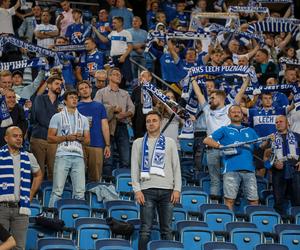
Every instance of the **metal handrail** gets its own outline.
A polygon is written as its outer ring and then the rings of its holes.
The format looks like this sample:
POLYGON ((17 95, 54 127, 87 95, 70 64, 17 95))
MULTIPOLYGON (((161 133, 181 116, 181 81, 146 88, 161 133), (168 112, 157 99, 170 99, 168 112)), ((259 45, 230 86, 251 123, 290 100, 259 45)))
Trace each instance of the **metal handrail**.
MULTIPOLYGON (((99 6, 99 4, 97 3, 85 2, 69 1, 70 3, 76 5, 76 4, 79 5, 84 5, 95 6, 99 6)), ((48 2, 59 3, 62 1, 58 0, 39 0, 39 2, 48 2)))
POLYGON ((172 86, 165 81, 161 78, 152 72, 150 72, 147 68, 140 64, 136 62, 136 61, 131 58, 128 59, 133 63, 138 66, 138 68, 143 70, 148 71, 151 73, 152 77, 159 81, 159 82, 163 84, 169 88, 177 93, 177 90, 172 87, 174 86, 172 86))

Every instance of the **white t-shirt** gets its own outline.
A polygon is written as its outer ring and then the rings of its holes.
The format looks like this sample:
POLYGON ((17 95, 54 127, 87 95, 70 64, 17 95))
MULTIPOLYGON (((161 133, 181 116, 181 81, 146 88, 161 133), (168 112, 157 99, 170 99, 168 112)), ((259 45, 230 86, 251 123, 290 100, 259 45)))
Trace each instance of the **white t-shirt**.
MULTIPOLYGON (((40 24, 36 26, 35 31, 35 32, 37 31, 41 32, 42 31, 50 32, 48 31, 56 31, 58 30, 57 26, 50 24, 40 24)), ((37 38, 37 45, 42 47, 45 48, 49 48, 50 45, 54 45, 54 38, 49 38, 41 39, 37 38)))
POLYGON ((113 31, 108 35, 108 39, 112 40, 111 41, 111 48, 110 55, 112 56, 116 56, 123 55, 126 51, 128 47, 128 43, 131 43, 132 41, 132 36, 130 32, 126 30, 123 30, 119 32, 115 31, 113 31))
POLYGON ((226 126, 230 124, 230 120, 228 116, 228 111, 232 104, 229 104, 220 109, 212 110, 208 104, 207 102, 203 109, 205 116, 207 127, 207 135, 210 135, 216 130, 223 126, 226 126))
POLYGON ((13 26, 12 21, 12 16, 15 15, 15 8, 13 7, 9 9, 0 8, 0 33, 14 34, 13 26))

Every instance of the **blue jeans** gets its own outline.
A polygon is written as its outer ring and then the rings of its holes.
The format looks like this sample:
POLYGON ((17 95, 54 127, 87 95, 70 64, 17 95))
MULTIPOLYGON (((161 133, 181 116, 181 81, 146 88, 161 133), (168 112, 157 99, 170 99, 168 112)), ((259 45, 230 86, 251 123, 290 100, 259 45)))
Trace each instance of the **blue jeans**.
POLYGON ((207 164, 208 166, 209 174, 211 181, 210 191, 210 195, 221 195, 221 165, 220 150, 214 149, 208 149, 207 152, 207 164))
POLYGON ((127 128, 127 124, 123 123, 118 123, 117 127, 116 128, 114 136, 111 136, 111 151, 112 153, 110 158, 104 161, 103 171, 103 175, 110 175, 112 174, 112 170, 116 168, 114 164, 113 153, 113 149, 116 148, 119 156, 119 167, 124 168, 129 168, 130 160, 130 145, 128 132, 127 128))
POLYGON ((142 190, 145 198, 145 204, 140 207, 141 228, 140 230, 139 245, 138 249, 143 250, 147 249, 147 243, 149 242, 152 226, 153 220, 156 216, 156 210, 158 213, 160 226, 161 240, 172 240, 172 228, 171 228, 173 213, 173 209, 174 205, 171 202, 171 195, 174 190, 165 189, 149 188, 151 189, 142 190))
POLYGON ((49 203, 49 207, 54 207, 55 202, 60 199, 61 199, 68 174, 70 173, 73 189, 73 198, 78 199, 84 199, 85 189, 85 169, 84 158, 77 156, 56 156, 54 165, 53 180, 53 184, 52 191, 49 203))

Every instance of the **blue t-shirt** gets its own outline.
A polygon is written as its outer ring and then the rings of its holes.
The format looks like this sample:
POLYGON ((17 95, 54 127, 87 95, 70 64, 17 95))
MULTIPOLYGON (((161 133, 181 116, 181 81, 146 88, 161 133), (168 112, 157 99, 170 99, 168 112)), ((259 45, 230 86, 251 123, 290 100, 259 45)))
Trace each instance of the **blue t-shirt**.
MULTIPOLYGON (((137 29, 131 28, 127 30, 131 33, 132 39, 132 43, 133 45, 141 43, 146 43, 148 34, 148 32, 142 29, 137 29)), ((143 56, 143 54, 138 54, 136 51, 132 50, 133 51, 129 54, 132 56, 143 56)))
POLYGON ((66 85, 70 86, 75 87, 76 83, 76 80, 73 68, 72 62, 70 60, 66 60, 63 62, 62 73, 63 77, 66 85))
MULTIPOLYGON (((241 126, 230 125, 228 126, 223 126, 217 130, 212 133, 211 136, 214 140, 219 142, 220 144, 225 146, 231 144, 241 142, 245 142, 257 139, 259 137, 256 133, 252 128, 241 126)), ((255 171, 255 167, 253 163, 253 151, 256 144, 248 145, 250 147, 238 147, 238 154, 230 156, 226 156, 222 157, 223 162, 224 166, 224 173, 242 170, 255 171)))
MULTIPOLYGON (((61 113, 56 113, 51 119, 49 124, 49 128, 57 129, 57 136, 65 136, 70 134, 70 132, 65 130, 66 129, 62 123, 62 117, 61 113)), ((78 152, 74 152, 66 151, 59 147, 58 147, 56 152, 56 156, 63 156, 70 155, 83 157, 83 154, 79 154, 78 152)), ((82 116, 82 127, 81 129, 77 128, 77 133, 81 133, 83 135, 84 130, 85 131, 89 131, 89 125, 88 120, 86 117, 82 116)), ((75 114, 68 113, 70 124, 72 131, 75 131, 75 114)))
POLYGON ((195 63, 189 63, 184 59, 180 59, 178 63, 177 62, 178 71, 179 69, 179 74, 184 77, 187 75, 190 69, 190 68, 194 67, 201 66, 200 61, 196 61, 195 63))
POLYGON ((179 68, 178 67, 175 63, 173 57, 169 54, 171 53, 164 53, 161 57, 160 59, 161 69, 163 80, 170 82, 177 83, 185 76, 185 72, 180 72, 179 68))
POLYGON ((91 136, 90 145, 92 147, 99 147, 104 148, 105 144, 104 139, 102 132, 102 119, 107 119, 107 116, 105 108, 103 104, 99 102, 93 101, 91 102, 79 102, 77 107, 79 112, 80 113, 88 118, 89 122, 91 123, 90 132, 90 138, 91 136))
POLYGON ((275 108, 273 107, 269 109, 263 109, 265 108, 259 109, 255 108, 249 109, 249 118, 250 126, 253 127, 256 132, 260 137, 269 135, 276 132, 276 128, 275 123, 276 117, 280 115, 286 115, 286 108, 275 108))
POLYGON ((189 19, 189 15, 186 13, 179 13, 177 12, 174 17, 173 19, 177 18, 179 21, 180 26, 184 27, 188 27, 189 19))
MULTIPOLYGON (((80 23, 78 24, 74 23, 70 25, 67 28, 65 35, 69 40, 71 44, 82 44, 84 43, 84 39, 83 34, 88 30, 88 26, 84 24, 80 23)), ((88 35, 87 33, 85 37, 89 37, 91 32, 91 30, 88 35)))
POLYGON ((80 66, 82 70, 82 78, 85 80, 89 80, 92 82, 94 81, 94 77, 91 76, 90 73, 95 71, 98 70, 104 69, 104 55, 103 53, 99 51, 96 51, 90 54, 83 54, 80 58, 80 66))
MULTIPOLYGON (((111 25, 109 21, 104 22, 102 21, 96 23, 96 28, 99 32, 101 34, 106 37, 107 37, 110 32, 111 31, 106 31, 106 27, 111 27, 111 25)), ((98 49, 103 50, 109 50, 110 48, 110 41, 106 43, 101 42, 101 40, 96 36, 95 35, 95 39, 98 49)))

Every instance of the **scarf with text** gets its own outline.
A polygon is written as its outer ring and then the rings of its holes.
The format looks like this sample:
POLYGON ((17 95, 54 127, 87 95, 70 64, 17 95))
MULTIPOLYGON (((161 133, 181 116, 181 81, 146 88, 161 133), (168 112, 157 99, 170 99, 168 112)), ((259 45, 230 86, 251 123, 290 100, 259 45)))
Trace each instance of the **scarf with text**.
POLYGON ((275 138, 273 142, 272 141, 272 146, 274 149, 275 155, 277 159, 281 161, 285 161, 289 159, 293 159, 298 160, 300 155, 299 149, 298 147, 296 138, 293 132, 289 131, 288 132, 285 139, 286 143, 283 142, 283 140, 282 135, 277 132, 275 134, 275 138))
POLYGON ((7 127, 13 124, 13 122, 8 109, 6 103, 5 96, 1 96, 0 94, 0 119, 1 123, 0 127, 3 128, 7 127))
POLYGON ((141 175, 141 179, 144 180, 149 180, 150 178, 150 174, 153 174, 165 177, 164 169, 165 165, 165 155, 166 141, 165 137, 161 133, 160 135, 156 140, 151 160, 149 160, 149 155, 148 134, 147 132, 144 136, 142 144, 142 154, 141 175))
POLYGON ((34 59, 24 60, 15 61, 5 62, 1 62, 0 65, 0 71, 5 70, 15 70, 19 69, 28 68, 30 67, 35 68, 44 67, 46 64, 46 62, 44 58, 32 58, 34 59))
POLYGON ((229 6, 228 11, 230 13, 244 13, 249 14, 258 13, 269 14, 269 9, 266 7, 260 7, 244 6, 229 6))
POLYGON ((289 65, 298 66, 299 68, 300 64, 300 60, 298 59, 290 59, 286 57, 282 57, 279 59, 279 63, 283 65, 289 65))

